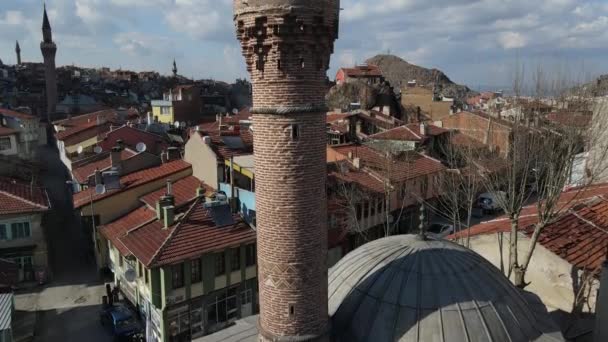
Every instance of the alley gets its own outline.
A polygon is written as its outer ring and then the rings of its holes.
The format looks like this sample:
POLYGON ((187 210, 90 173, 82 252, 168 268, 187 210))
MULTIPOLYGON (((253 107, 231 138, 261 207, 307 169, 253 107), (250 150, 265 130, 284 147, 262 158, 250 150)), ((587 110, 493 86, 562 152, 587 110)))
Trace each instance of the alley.
POLYGON ((83 232, 72 210, 70 193, 66 184, 67 171, 59 158, 57 150, 53 147, 44 146, 39 149, 39 159, 45 166, 40 179, 47 189, 52 208, 46 219, 45 225, 47 238, 50 248, 49 256, 51 268, 51 278, 49 284, 16 294, 16 310, 31 312, 37 311, 34 342, 65 341, 81 341, 96 342, 111 341, 111 336, 101 328, 98 317, 101 306, 101 296, 106 292, 91 257, 92 244, 83 232))

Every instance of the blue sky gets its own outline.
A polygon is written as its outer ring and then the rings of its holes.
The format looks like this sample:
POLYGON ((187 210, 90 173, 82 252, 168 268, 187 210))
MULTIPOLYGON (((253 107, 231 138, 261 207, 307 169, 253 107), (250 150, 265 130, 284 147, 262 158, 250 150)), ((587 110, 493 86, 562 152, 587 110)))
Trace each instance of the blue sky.
MULTIPOLYGON (((552 73, 569 73, 570 78, 585 79, 608 71, 608 0, 342 0, 341 28, 330 72, 331 79, 339 66, 350 66, 376 54, 389 52, 421 66, 440 68, 455 81, 475 88, 479 85, 510 85, 516 60, 532 71, 539 64, 552 73)), ((232 0, 47 0, 47 6, 58 49, 57 65, 73 64, 92 67, 106 66, 139 70, 155 70, 169 75, 173 58, 177 60, 180 73, 187 77, 212 78, 228 81, 247 75, 233 29, 231 9, 232 0)), ((15 63, 14 40, 20 40, 23 59, 27 61, 42 61, 39 46, 41 36, 42 0, 0 0, 0 58, 6 63, 15 63)))

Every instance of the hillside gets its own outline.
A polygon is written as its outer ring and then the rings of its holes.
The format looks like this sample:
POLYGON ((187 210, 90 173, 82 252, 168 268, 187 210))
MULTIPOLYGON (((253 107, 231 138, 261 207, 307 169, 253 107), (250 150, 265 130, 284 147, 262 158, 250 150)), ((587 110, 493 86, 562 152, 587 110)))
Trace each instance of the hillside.
POLYGON ((416 80, 419 85, 431 87, 437 81, 442 87, 442 92, 445 97, 453 97, 459 99, 464 99, 470 94, 474 93, 468 87, 454 83, 441 71, 437 69, 427 69, 407 62, 399 57, 392 55, 377 55, 365 61, 370 64, 380 67, 384 76, 393 86, 397 92, 401 85, 411 80, 416 80))
POLYGON ((608 75, 602 75, 593 81, 574 88, 571 91, 572 93, 580 95, 593 96, 599 97, 608 96, 608 75))

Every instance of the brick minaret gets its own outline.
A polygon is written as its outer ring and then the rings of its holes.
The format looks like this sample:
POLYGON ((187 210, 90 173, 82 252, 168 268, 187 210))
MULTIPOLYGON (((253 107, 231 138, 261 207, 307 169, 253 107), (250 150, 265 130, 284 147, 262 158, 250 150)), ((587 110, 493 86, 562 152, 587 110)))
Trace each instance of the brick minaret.
POLYGON ((42 54, 44 59, 46 87, 47 113, 47 120, 51 122, 51 116, 55 113, 57 101, 57 87, 56 72, 55 59, 57 48, 56 44, 52 41, 52 33, 51 28, 47 14, 46 7, 45 5, 44 9, 42 30, 43 36, 43 40, 40 45, 42 54))
POLYGON ((327 89, 326 74, 338 30, 339 0, 234 0, 236 35, 241 44, 253 85, 253 98, 254 148, 255 152, 258 259, 260 303, 259 341, 324 341, 328 339, 329 324, 327 302, 327 264, 326 192, 325 187, 326 171, 325 94, 327 89))
POLYGON ((16 41, 16 46, 15 50, 17 59, 17 65, 21 65, 21 51, 20 46, 18 41, 16 41))

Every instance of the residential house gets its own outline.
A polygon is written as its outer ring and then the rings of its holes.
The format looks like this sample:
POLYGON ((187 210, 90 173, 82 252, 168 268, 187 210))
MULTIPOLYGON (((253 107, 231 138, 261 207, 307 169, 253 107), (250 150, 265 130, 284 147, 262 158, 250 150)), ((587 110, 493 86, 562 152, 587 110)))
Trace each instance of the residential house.
POLYGON ((226 161, 232 157, 251 154, 253 151, 253 137, 250 128, 251 125, 250 114, 248 110, 243 110, 236 115, 224 116, 218 115, 216 122, 206 123, 198 126, 190 132, 190 137, 185 146, 185 151, 184 160, 191 164, 193 169, 193 175, 202 181, 218 190, 220 187, 219 183, 226 179, 226 161))
POLYGON ((172 125, 176 122, 185 123, 189 126, 189 123, 198 122, 201 120, 202 107, 201 90, 199 86, 193 85, 180 85, 163 94, 163 100, 151 100, 152 112, 154 121, 166 124, 172 125))
POLYGON ((113 128, 108 132, 103 137, 98 143, 98 146, 102 148, 102 151, 110 151, 119 141, 126 147, 136 151, 138 144, 143 143, 145 147, 146 152, 158 155, 169 147, 167 140, 164 136, 142 130, 129 125, 124 125, 117 128, 113 128))
POLYGON ((43 216, 50 208, 48 197, 45 190, 36 186, 5 178, 0 178, 0 227, 0 257, 14 262, 19 266, 19 281, 32 281, 44 276, 48 271, 48 250, 43 225, 43 216))
POLYGON ((12 110, 0 108, 0 155, 11 156, 15 156, 27 160, 34 160, 36 156, 36 151, 38 146, 46 144, 46 130, 44 125, 41 125, 39 117, 29 114, 12 110))
POLYGON ((256 253, 255 245, 256 233, 237 215, 231 213, 230 207, 226 202, 202 197, 204 189, 198 188, 196 198, 184 201, 184 189, 178 189, 174 187, 158 197, 153 205, 147 204, 100 228, 101 234, 109 240, 108 244, 111 267, 116 276, 116 281, 124 297, 137 307, 144 318, 149 317, 152 341, 168 342, 190 340, 220 330, 240 318, 258 313, 256 253), (126 272, 136 273, 135 281, 127 281, 126 272))
POLYGON ((398 127, 404 124, 404 122, 396 118, 374 110, 358 110, 351 113, 354 114, 348 117, 351 122, 350 127, 354 127, 355 133, 360 139, 364 139, 371 135, 398 127))
POLYGON ((353 126, 354 120, 348 119, 355 114, 348 113, 327 113, 326 119, 328 140, 328 145, 337 145, 354 142, 356 139, 355 129, 353 126))
POLYGON ((444 101, 443 97, 437 98, 434 91, 431 89, 419 86, 414 87, 406 86, 402 88, 401 99, 401 103, 406 112, 410 122, 420 122, 428 118, 430 121, 439 121, 448 116, 455 111, 454 107, 454 102, 449 100, 444 101))
POLYGON ((478 112, 473 113, 464 111, 445 117, 442 121, 442 127, 445 128, 455 130, 472 138, 488 146, 495 151, 503 155, 508 155, 512 137, 512 123, 478 112))
POLYGON ((371 84, 379 84, 383 82, 384 78, 381 71, 379 67, 374 65, 368 64, 363 65, 358 65, 352 68, 341 68, 337 71, 336 78, 336 83, 339 85, 350 82, 357 81, 362 81, 371 84))
POLYGON ((368 145, 377 146, 381 149, 387 149, 391 151, 405 151, 409 150, 424 151, 429 155, 440 158, 445 150, 445 144, 447 144, 450 131, 441 127, 435 125, 422 122, 409 124, 371 135, 368 138, 368 145))
POLYGON ((73 192, 78 192, 89 187, 93 187, 97 184, 95 178, 97 172, 101 176, 104 172, 114 170, 120 170, 121 175, 126 175, 138 171, 149 168, 155 167, 161 164, 161 160, 159 156, 145 152, 136 152, 128 148, 124 148, 120 141, 118 145, 110 151, 100 153, 74 162, 72 170, 73 192))
MULTIPOLYGON (((581 310, 594 312, 601 265, 606 259, 608 247, 608 184, 602 183, 583 188, 572 189, 562 193, 557 205, 562 209, 557 219, 547 225, 540 234, 539 239, 526 274, 527 290, 537 295, 549 308, 570 314, 575 306, 575 296, 582 295, 583 303, 581 310), (585 292, 580 292, 583 285, 588 285, 585 292)), ((461 240, 470 235, 470 248, 491 262, 500 269, 507 269, 508 264, 510 221, 505 215, 473 226, 469 229, 449 238, 461 240), (501 241, 505 246, 501 249, 499 245, 501 241)), ((519 255, 523 256, 528 250, 535 225, 538 221, 538 213, 535 203, 523 208, 519 221, 518 246, 519 255)), ((567 338, 576 336, 567 336, 575 331, 564 331, 567 338)))
POLYGON ((72 162, 81 158, 95 154, 94 149, 100 142, 103 138, 105 133, 110 132, 113 126, 121 126, 129 120, 134 120, 138 118, 138 113, 134 110, 105 110, 101 111, 77 116, 53 122, 60 158, 70 171, 72 168, 72 162))
POLYGON ((168 179, 175 181, 191 175, 192 171, 191 165, 181 160, 171 160, 159 166, 141 170, 123 175, 120 170, 113 169, 102 173, 97 178, 96 185, 104 184, 103 189, 97 186, 87 188, 73 195, 74 209, 80 213, 82 225, 87 235, 92 237, 92 242, 95 248, 97 265, 100 269, 107 266, 105 253, 108 247, 103 245, 104 240, 100 238, 99 233, 95 227, 108 223, 140 206, 139 198, 142 196, 162 188, 168 179))

